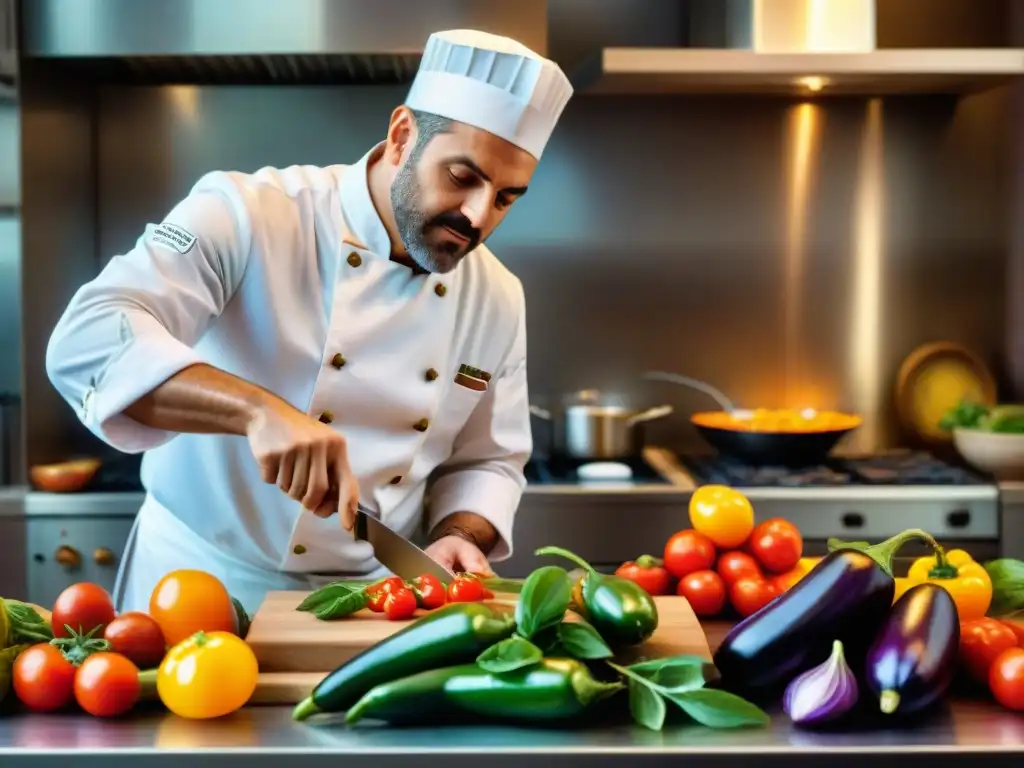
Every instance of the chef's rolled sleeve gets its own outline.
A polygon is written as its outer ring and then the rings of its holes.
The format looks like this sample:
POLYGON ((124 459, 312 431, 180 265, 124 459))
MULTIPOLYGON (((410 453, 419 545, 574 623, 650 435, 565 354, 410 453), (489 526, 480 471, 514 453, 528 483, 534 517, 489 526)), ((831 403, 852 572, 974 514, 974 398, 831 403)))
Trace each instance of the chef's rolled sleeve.
POLYGON ((130 252, 114 257, 96 278, 77 290, 52 334, 47 348, 46 367, 50 381, 92 432, 114 448, 127 453, 142 452, 167 442, 176 434, 144 426, 123 413, 127 407, 182 370, 205 360, 193 348, 213 319, 220 314, 240 282, 245 269, 251 238, 250 217, 243 192, 229 173, 217 172, 205 175, 159 224, 150 224, 130 252))
POLYGON ((525 313, 521 302, 517 329, 505 368, 494 378, 454 443, 452 456, 438 470, 430 491, 428 523, 430 531, 445 518, 457 512, 474 513, 488 520, 498 532, 499 540, 488 556, 493 562, 508 559, 513 551, 512 536, 514 520, 526 483, 524 467, 532 451, 526 361, 525 313))

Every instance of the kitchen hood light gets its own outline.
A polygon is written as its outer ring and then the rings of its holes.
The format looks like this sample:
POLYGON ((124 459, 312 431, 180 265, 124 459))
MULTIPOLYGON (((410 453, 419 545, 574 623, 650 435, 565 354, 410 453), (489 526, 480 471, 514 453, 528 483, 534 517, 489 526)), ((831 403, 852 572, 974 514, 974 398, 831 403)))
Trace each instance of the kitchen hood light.
POLYGON ((796 79, 796 85, 797 85, 813 93, 820 92, 829 82, 826 78, 815 76, 809 76, 796 79))

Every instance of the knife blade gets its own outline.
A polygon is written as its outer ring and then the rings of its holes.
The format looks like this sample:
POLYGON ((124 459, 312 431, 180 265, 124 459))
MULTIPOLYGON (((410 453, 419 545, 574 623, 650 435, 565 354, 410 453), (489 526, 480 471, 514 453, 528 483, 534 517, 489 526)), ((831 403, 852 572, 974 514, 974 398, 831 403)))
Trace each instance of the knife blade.
POLYGON ((454 574, 431 557, 420 548, 391 529, 377 518, 375 514, 361 504, 358 505, 354 531, 356 540, 369 542, 373 548, 376 559, 393 573, 404 580, 409 581, 423 574, 431 574, 445 583, 449 583, 455 578, 454 574))

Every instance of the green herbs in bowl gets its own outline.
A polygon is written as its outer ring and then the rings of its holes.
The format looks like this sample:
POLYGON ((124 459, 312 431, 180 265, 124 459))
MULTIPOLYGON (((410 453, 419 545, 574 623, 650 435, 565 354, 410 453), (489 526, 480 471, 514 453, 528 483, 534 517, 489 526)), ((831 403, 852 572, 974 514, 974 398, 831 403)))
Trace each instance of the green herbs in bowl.
POLYGON ((1001 405, 991 407, 968 402, 964 402, 949 411, 939 424, 942 428, 953 433, 953 441, 957 450, 965 461, 976 469, 1001 481, 1024 480, 1024 405, 1001 405))

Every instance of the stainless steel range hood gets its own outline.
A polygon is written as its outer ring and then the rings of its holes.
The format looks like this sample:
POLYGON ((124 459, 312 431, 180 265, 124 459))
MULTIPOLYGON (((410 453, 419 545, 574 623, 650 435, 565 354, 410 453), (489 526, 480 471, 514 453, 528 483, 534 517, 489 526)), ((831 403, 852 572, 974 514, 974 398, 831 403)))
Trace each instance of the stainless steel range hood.
POLYGON ((440 29, 471 28, 509 36, 545 55, 547 50, 547 0, 518 0, 514 3, 485 0, 32 0, 22 3, 23 56, 28 59, 61 60, 105 80, 151 83, 388 83, 409 81, 414 74, 428 34, 440 29))

